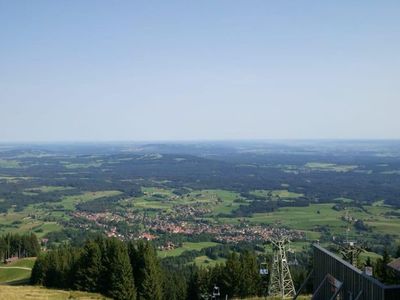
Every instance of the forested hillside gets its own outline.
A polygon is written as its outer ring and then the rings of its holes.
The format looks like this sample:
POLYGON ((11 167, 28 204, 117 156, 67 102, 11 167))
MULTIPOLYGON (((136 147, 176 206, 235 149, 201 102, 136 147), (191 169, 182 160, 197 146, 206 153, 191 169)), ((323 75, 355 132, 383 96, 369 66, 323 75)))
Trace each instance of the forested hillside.
MULTIPOLYGON (((153 246, 147 242, 141 241, 124 243, 115 238, 111 239, 98 238, 86 242, 82 248, 76 248, 64 246, 39 256, 32 271, 31 283, 35 285, 43 285, 50 288, 73 289, 104 294, 114 299, 121 300, 134 299, 171 300, 189 300, 202 299, 212 294, 213 289, 217 286, 221 295, 227 295, 231 298, 236 297, 242 298, 266 295, 268 279, 259 274, 260 262, 266 259, 264 255, 257 256, 255 252, 246 250, 239 253, 233 252, 229 254, 225 262, 217 264, 212 267, 197 267, 177 260, 173 263, 160 261, 153 246)), ((293 275, 298 286, 299 286, 309 269, 295 268, 293 275)))

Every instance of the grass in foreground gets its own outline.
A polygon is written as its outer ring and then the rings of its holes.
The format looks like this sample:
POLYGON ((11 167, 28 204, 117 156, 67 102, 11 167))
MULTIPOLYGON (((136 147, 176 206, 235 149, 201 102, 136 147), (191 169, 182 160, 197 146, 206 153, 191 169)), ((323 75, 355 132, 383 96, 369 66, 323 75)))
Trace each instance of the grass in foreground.
POLYGON ((48 289, 42 287, 30 286, 5 286, 0 285, 0 300, 22 300, 26 299, 35 300, 40 300, 44 299, 49 300, 63 300, 72 299, 87 300, 91 299, 96 300, 105 299, 109 299, 99 294, 95 294, 83 292, 71 291, 67 291, 48 289))
POLYGON ((31 270, 25 269, 14 268, 10 268, 6 269, 0 268, 0 283, 24 282, 28 281, 31 275, 31 270))

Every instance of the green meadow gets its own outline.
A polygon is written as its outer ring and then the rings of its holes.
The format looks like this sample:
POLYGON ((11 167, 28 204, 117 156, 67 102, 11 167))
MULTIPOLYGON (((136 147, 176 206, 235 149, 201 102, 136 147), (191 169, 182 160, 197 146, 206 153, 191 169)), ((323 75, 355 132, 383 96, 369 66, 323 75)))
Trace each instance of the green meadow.
POLYGON ((9 264, 0 264, 0 283, 7 283, 9 284, 15 282, 26 282, 30 279, 31 271, 35 262, 36 258, 25 258, 16 261, 9 264))
POLYGON ((277 198, 277 197, 281 198, 290 199, 295 199, 304 196, 304 195, 299 193, 291 192, 287 190, 256 190, 249 193, 257 196, 261 196, 265 197, 270 195, 273 197, 277 198))
POLYGON ((182 244, 182 246, 171 250, 163 251, 158 251, 158 256, 162 258, 172 256, 177 256, 181 255, 184 251, 190 251, 194 250, 198 251, 200 250, 218 245, 218 243, 212 242, 200 242, 196 243, 190 242, 186 242, 182 244))
POLYGON ((226 262, 226 259, 224 258, 219 258, 215 260, 210 258, 206 256, 198 256, 200 257, 196 257, 193 263, 196 265, 201 267, 214 266, 217 264, 226 262))

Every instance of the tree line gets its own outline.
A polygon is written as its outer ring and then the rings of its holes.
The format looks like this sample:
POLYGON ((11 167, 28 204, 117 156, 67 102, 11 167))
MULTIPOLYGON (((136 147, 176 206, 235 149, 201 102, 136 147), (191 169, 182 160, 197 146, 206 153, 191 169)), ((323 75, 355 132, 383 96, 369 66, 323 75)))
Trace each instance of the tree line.
MULTIPOLYGON (((213 266, 205 267, 198 267, 192 264, 178 265, 162 264, 153 245, 145 241, 136 241, 124 242, 114 238, 95 237, 97 238, 86 241, 82 247, 73 247, 65 245, 41 254, 36 261, 32 271, 31 284, 63 289, 73 289, 91 292, 97 292, 118 300, 171 300, 202 299, 212 293, 214 286, 218 287, 221 296, 238 297, 246 297, 260 295, 265 295, 267 286, 268 278, 259 275, 260 259, 254 251, 245 250, 241 253, 231 252, 224 263, 218 263, 213 266)), ((265 257, 261 259, 265 261, 265 257)))
POLYGON ((40 251, 40 246, 37 238, 34 233, 21 235, 19 234, 13 234, 10 233, 0 236, 0 261, 4 261, 12 257, 24 258, 25 257, 33 257, 38 255, 40 251))
POLYGON ((32 271, 31 280, 32 284, 64 289, 73 289, 91 292, 97 292, 118 300, 149 299, 173 299, 168 296, 164 287, 165 271, 162 269, 155 250, 153 246, 146 242, 142 241, 125 243, 117 239, 98 237, 88 241, 80 248, 74 248, 66 245, 40 255, 36 261, 32 271))

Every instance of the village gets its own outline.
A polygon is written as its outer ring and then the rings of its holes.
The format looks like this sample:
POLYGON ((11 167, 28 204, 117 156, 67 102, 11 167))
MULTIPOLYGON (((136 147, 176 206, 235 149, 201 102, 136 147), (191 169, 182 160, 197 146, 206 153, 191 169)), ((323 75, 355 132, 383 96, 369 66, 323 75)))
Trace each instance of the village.
MULTIPOLYGON (((170 214, 160 214, 150 215, 145 212, 126 212, 122 213, 110 212, 93 213, 82 211, 73 212, 73 217, 79 220, 78 225, 82 230, 88 230, 94 227, 99 228, 109 237, 115 237, 124 240, 137 239, 154 240, 164 234, 172 234, 194 236, 202 234, 209 234, 215 242, 222 243, 259 242, 267 241, 273 232, 277 232, 275 227, 266 225, 253 225, 243 222, 236 224, 222 224, 214 222, 204 218, 192 219, 184 219, 181 214, 177 214, 175 217, 170 214), (125 230, 128 228, 134 228, 137 230, 125 230), (119 224, 126 224, 120 227, 119 224)), ((292 240, 299 240, 304 238, 304 233, 300 231, 289 231, 292 240)), ((160 246, 158 250, 170 250, 177 246, 170 242, 166 242, 165 245, 160 246)), ((187 212, 193 210, 189 208, 183 212, 184 216, 194 217, 194 215, 187 212)), ((279 230, 288 231, 283 228, 279 230)))

